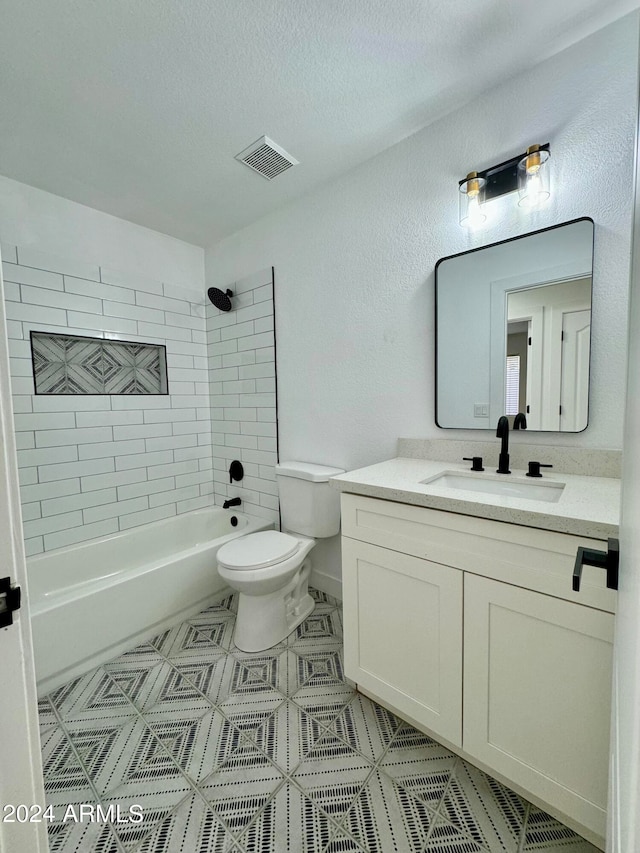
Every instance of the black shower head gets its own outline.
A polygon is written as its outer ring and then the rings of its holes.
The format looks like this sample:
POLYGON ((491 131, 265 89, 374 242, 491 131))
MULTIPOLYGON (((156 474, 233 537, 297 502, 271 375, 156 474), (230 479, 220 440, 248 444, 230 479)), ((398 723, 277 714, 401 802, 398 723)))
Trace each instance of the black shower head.
POLYGON ((221 311, 227 312, 231 310, 232 306, 230 297, 233 297, 233 292, 228 289, 224 292, 218 288, 212 287, 208 289, 208 297, 214 306, 221 311))

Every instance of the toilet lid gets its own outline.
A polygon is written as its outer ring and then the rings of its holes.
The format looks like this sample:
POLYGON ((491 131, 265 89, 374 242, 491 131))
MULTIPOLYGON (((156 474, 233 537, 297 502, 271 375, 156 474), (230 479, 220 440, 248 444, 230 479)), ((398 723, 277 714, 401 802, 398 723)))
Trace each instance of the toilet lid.
POLYGON ((241 570, 248 570, 268 567, 283 561, 294 554, 300 546, 300 541, 289 535, 274 530, 251 533, 231 541, 221 547, 218 552, 217 559, 220 564, 230 569, 241 570))

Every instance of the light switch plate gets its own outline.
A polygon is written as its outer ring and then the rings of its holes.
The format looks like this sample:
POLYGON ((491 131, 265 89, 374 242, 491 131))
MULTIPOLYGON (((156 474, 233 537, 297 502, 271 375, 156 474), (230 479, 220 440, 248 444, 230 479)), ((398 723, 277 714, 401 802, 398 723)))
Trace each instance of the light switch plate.
POLYGON ((474 417, 479 418, 487 418, 489 413, 489 404, 483 403, 475 403, 474 406, 474 417))

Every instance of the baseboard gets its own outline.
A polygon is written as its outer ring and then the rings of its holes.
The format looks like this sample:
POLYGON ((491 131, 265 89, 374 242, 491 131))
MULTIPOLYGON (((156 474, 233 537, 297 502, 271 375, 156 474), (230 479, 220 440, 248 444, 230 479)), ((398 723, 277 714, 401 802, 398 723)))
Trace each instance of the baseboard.
POLYGON ((312 569, 309 582, 310 586, 328 594, 342 602, 342 582, 338 579, 328 574, 312 569))

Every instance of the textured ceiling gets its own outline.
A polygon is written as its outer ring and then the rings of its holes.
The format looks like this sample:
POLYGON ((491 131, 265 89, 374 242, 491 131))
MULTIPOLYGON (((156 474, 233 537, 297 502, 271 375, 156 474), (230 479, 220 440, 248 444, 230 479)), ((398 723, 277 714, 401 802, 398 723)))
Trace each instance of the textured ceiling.
POLYGON ((557 52, 640 5, 630 0, 359 0, 61 0, 3 0, 0 34, 0 173, 98 209, 205 247, 365 160, 497 82, 557 52), (265 133, 301 162, 270 183, 233 159, 234 155, 265 133))

